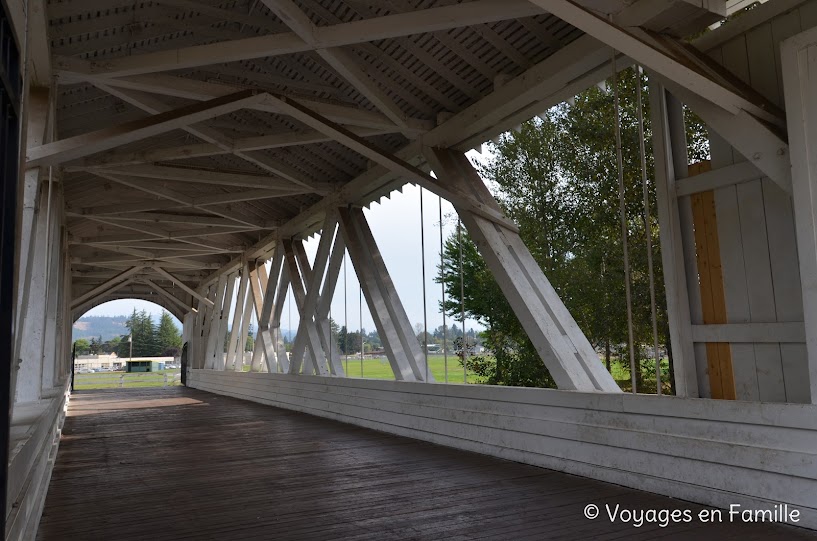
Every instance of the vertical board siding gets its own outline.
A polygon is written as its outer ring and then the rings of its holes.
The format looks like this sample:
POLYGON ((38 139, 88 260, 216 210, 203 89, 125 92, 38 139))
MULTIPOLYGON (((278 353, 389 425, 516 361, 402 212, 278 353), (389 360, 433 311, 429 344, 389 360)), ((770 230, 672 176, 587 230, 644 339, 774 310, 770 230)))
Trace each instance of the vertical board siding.
POLYGON ((382 431, 562 471, 721 507, 734 503, 762 508, 778 503, 790 503, 802 511, 803 526, 817 528, 817 406, 797 404, 770 404, 638 395, 582 393, 555 390, 466 385, 450 385, 275 374, 246 373, 194 370, 189 377, 190 387, 338 420, 382 431))
MULTIPOLYGON (((799 322, 803 320, 801 291, 791 198, 758 172, 758 180, 715 190, 715 205, 718 218, 727 318, 730 323, 799 322)), ((773 103, 783 108, 783 90, 780 49, 782 41, 817 23, 817 1, 811 0, 757 25, 707 51, 708 55, 773 103)), ((793 343, 773 344, 754 344, 736 343, 731 345, 737 399, 783 402, 808 402, 807 361, 804 344, 793 343)), ((709 134, 713 170, 747 160, 716 134, 709 134)))

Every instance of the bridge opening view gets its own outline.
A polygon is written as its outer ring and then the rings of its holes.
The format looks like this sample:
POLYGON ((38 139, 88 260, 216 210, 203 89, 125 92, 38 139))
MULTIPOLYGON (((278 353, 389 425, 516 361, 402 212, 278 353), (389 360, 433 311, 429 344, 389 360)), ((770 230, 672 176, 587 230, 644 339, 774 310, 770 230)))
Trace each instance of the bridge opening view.
POLYGON ((263 540, 817 539, 817 0, 74 0, 0 0, 0 179, 0 376, 3 532, 6 540, 263 540))

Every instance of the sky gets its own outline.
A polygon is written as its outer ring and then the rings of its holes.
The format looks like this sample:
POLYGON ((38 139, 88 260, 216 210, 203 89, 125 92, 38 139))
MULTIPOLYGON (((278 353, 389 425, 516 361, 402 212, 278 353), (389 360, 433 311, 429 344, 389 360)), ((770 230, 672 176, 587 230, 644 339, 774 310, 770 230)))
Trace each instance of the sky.
MULTIPOLYGON (((440 198, 432 193, 409 183, 404 188, 363 210, 412 326, 423 325, 425 313, 428 330, 432 331, 444 322, 439 306, 442 295, 441 285, 434 282, 440 260, 440 198), (423 204, 423 220, 421 229, 420 210, 421 191, 423 204), (423 281, 423 252, 425 256, 425 281, 423 281), (421 250, 421 235, 424 235, 425 250, 421 250), (425 283, 425 309, 423 301, 423 283, 425 283)), ((331 316, 341 326, 347 325, 350 330, 357 330, 362 322, 363 328, 371 332, 375 327, 364 298, 362 314, 360 308, 360 287, 348 253, 343 264, 348 265, 345 274, 342 266, 332 303, 331 316)), ((135 309, 148 311, 156 322, 163 310, 160 306, 147 301, 132 299, 120 299, 102 304, 89 311, 86 315, 128 315, 135 309)), ((442 231, 444 239, 456 231, 457 219, 455 209, 446 200, 442 200, 442 231)), ((290 290, 283 309, 282 328, 297 329, 299 316, 290 290)), ((305 242, 305 251, 313 262, 320 236, 316 235, 305 242)), ((482 328, 476 321, 466 318, 465 329, 482 328)), ((455 323, 447 316, 447 326, 460 325, 459 318, 455 323)), ((477 161, 481 156, 472 150, 468 155, 477 161)))

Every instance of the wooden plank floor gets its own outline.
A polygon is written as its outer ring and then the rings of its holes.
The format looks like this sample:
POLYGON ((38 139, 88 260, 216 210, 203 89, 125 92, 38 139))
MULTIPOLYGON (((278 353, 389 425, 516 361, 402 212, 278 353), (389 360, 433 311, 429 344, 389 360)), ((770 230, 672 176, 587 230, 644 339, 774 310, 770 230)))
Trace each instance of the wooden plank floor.
POLYGON ((381 541, 411 539, 446 540, 633 539, 815 539, 815 533, 787 526, 693 523, 667 526, 611 524, 604 514, 605 503, 631 509, 690 509, 696 517, 700 506, 609 484, 390 435, 290 411, 183 388, 84 391, 73 394, 38 536, 42 540, 285 540, 332 539, 381 541), (592 521, 583 517, 583 508, 591 502, 602 507, 602 516, 592 521))

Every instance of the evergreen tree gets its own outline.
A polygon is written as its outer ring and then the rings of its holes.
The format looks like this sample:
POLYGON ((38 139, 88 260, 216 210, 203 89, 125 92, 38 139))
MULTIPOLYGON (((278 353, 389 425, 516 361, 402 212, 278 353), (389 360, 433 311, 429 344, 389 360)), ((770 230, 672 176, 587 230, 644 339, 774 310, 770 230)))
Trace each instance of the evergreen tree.
POLYGON ((175 324, 171 315, 167 312, 163 310, 156 333, 157 353, 162 356, 177 356, 181 353, 182 340, 181 336, 175 324))
POLYGON ((128 336, 132 336, 132 342, 133 356, 138 357, 157 356, 161 354, 158 347, 156 331, 150 315, 144 310, 137 312, 135 308, 133 312, 126 322, 125 326, 130 330, 129 334, 122 336, 117 353, 119 357, 128 357, 130 353, 130 349, 131 345, 128 340, 128 336))

